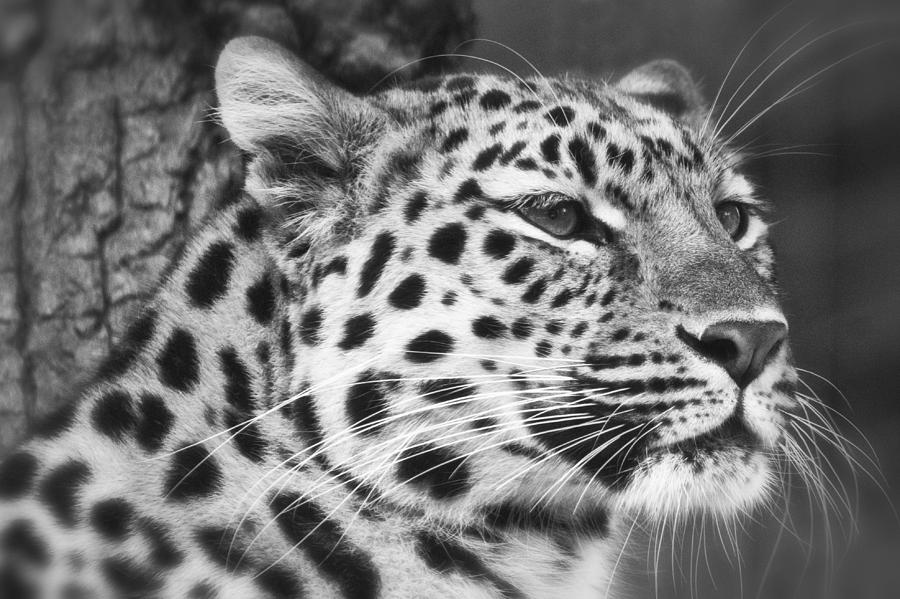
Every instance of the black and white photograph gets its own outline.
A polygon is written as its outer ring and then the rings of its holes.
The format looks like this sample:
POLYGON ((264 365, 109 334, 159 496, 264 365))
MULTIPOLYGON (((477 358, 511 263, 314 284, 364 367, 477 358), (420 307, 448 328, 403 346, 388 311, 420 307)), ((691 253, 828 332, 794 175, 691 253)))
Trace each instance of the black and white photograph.
POLYGON ((897 599, 900 595, 900 3, 885 0, 0 0, 0 599, 897 599))

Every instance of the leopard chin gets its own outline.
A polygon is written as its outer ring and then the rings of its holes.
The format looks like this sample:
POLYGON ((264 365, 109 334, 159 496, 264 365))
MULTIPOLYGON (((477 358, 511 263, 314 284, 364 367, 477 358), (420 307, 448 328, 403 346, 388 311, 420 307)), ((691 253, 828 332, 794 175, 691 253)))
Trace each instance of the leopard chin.
POLYGON ((621 509, 657 518, 688 515, 700 512, 717 516, 729 516, 747 512, 766 500, 774 489, 775 478, 767 443, 747 424, 741 413, 735 412, 714 429, 686 440, 654 448, 632 471, 630 484, 615 498, 621 509))

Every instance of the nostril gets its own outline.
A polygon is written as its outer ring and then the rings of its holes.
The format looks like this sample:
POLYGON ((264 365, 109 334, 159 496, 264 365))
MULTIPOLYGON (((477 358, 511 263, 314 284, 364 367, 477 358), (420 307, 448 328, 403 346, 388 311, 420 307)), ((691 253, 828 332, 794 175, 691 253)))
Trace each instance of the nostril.
POLYGON ((731 339, 700 339, 700 351, 707 357, 714 361, 722 363, 734 360, 737 356, 739 352, 737 345, 731 339))
POLYGON ((710 339, 704 334, 704 339, 697 338, 679 325, 676 329, 676 336, 695 351, 704 357, 718 363, 722 363, 734 359, 738 352, 738 348, 732 340, 724 338, 714 339, 710 339))
POLYGON ((724 321, 708 326, 698 339, 679 326, 676 331, 677 336, 697 353, 721 366, 740 387, 744 388, 759 376, 768 362, 777 353, 786 337, 787 329, 783 323, 771 321, 724 321))

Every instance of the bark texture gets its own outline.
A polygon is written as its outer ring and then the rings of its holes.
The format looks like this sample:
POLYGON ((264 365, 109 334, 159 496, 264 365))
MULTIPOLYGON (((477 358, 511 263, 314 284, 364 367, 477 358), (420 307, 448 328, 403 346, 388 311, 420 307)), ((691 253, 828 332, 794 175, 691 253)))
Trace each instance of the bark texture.
POLYGON ((474 20, 468 0, 195 0, 0 0, 0 454, 20 440, 33 420, 78 393, 78 385, 116 341, 129 316, 150 293, 154 282, 193 228, 242 186, 242 159, 210 116, 214 101, 212 69, 218 51, 231 36, 250 33, 264 35, 288 45, 325 74, 355 92, 365 92, 397 68, 401 79, 442 67, 441 60, 411 61, 450 50, 459 42, 472 37, 474 20))

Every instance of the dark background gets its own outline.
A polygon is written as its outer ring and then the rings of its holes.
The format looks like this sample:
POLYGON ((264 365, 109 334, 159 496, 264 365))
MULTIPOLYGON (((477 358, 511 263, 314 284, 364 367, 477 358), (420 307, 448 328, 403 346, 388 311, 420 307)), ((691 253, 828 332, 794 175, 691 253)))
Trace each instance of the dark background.
MULTIPOLYGON (((719 106, 751 71, 805 23, 813 22, 761 68, 737 98, 742 101, 758 82, 793 51, 818 35, 844 25, 847 29, 817 42, 788 62, 739 113, 726 130, 732 132, 809 75, 875 42, 893 40, 850 59, 820 76, 813 88, 775 108, 740 137, 738 144, 751 143, 762 151, 804 144, 795 150, 823 155, 781 155, 748 160, 746 170, 776 208, 772 237, 780 260, 780 276, 797 365, 829 380, 848 398, 850 410, 835 390, 812 374, 802 375, 826 403, 848 415, 872 443, 894 503, 900 498, 900 303, 900 46, 895 11, 886 5, 850 8, 798 2, 775 17, 746 49, 725 87, 719 106)), ((744 43, 784 5, 776 2, 652 1, 613 2, 576 0, 476 0, 480 36, 504 43, 523 54, 543 73, 617 77, 646 60, 671 56, 690 68, 711 101, 744 43)), ((839 562, 827 589, 823 522, 817 521, 812 551, 803 551, 797 542, 786 540, 776 554, 761 597, 900 598, 900 529, 885 497, 871 481, 862 484, 858 533, 851 542, 837 532, 835 544, 839 562)), ((740 534, 742 567, 715 559, 713 584, 703 557, 693 583, 689 527, 682 548, 662 547, 657 577, 639 572, 656 562, 656 554, 636 547, 628 569, 638 596, 681 597, 738 597, 741 577, 744 597, 756 597, 777 529, 770 514, 759 513, 760 525, 740 534)), ((523 75, 531 71, 519 58, 486 43, 463 46, 462 51, 497 61, 523 75)), ((713 526, 707 545, 710 555, 723 552, 713 526)), ((802 492, 796 491, 799 512, 804 513, 802 492)), ((847 425, 841 431, 860 442, 847 425)), ((849 524, 845 514, 834 527, 849 524)))

